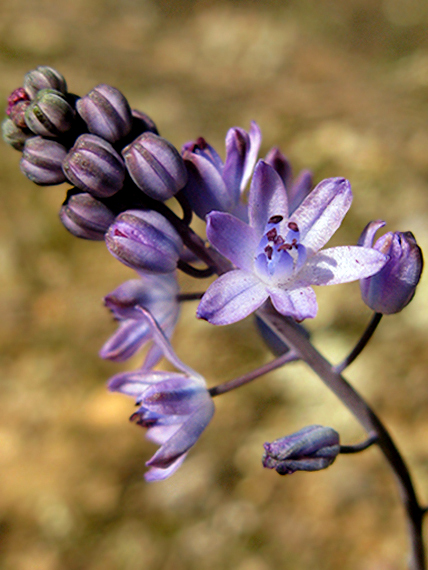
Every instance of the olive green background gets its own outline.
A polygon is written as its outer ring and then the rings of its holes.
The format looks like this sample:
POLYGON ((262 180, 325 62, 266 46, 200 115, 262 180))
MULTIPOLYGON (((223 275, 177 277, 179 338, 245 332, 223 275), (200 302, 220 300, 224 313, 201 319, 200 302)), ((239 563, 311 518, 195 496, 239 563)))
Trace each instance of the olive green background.
MULTIPOLYGON (((134 409, 131 399, 107 393, 104 382, 114 373, 139 366, 141 355, 124 365, 102 362, 96 354, 115 326, 102 304, 102 297, 133 274, 110 256, 103 244, 74 239, 61 226, 56 215, 67 187, 40 188, 19 173, 19 153, 3 144, 0 157, 0 567, 9 570, 392 570, 406 569, 407 545, 406 528, 393 477, 376 448, 354 457, 341 457, 327 471, 282 477, 261 467, 262 443, 316 422, 339 430, 344 443, 358 442, 365 436, 355 420, 303 364, 295 364, 217 400, 216 416, 179 471, 168 482, 144 483, 144 463, 156 450, 127 419, 134 409)), ((66 77, 70 91, 83 95, 101 81, 120 88, 133 106, 150 114, 163 135, 177 146, 202 135, 224 155, 224 135, 231 126, 247 127, 255 119, 263 131, 262 157, 272 145, 280 145, 297 170, 306 167, 313 169, 316 181, 332 176, 347 176, 354 189, 354 204, 333 243, 355 243, 368 220, 384 218, 388 230, 413 231, 422 247, 428 250, 428 2, 420 0, 182 1, 125 0, 119 1, 4 0, 0 4, 0 92, 4 101, 27 71, 41 64, 54 66, 66 77)), ((383 417, 409 462, 423 500, 428 500, 428 313, 427 280, 423 278, 414 301, 401 315, 386 317, 372 342, 346 375, 383 417)), ((205 376, 210 387, 266 362, 271 357, 256 336, 251 318, 231 327, 215 328, 194 318, 195 303, 186 304, 174 339, 179 356, 205 376)), ((339 361, 351 348, 371 316, 360 300, 357 283, 319 290, 319 316, 309 324, 316 345, 333 361, 339 361)), ((184 283, 186 290, 199 290, 200 283, 184 283)))

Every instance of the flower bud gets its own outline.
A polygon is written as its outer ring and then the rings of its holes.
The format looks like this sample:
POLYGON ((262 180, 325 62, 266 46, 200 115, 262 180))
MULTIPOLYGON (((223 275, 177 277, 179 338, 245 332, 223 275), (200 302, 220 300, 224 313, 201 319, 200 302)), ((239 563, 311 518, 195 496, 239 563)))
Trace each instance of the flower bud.
POLYGON ((63 169, 68 180, 80 189, 88 192, 96 197, 110 197, 122 188, 125 178, 125 165, 121 157, 107 141, 95 135, 85 134, 79 137, 67 155, 63 163, 63 169))
POLYGON ((2 121, 2 135, 5 142, 10 145, 17 150, 21 151, 24 147, 25 142, 30 138, 35 136, 28 129, 24 130, 19 128, 11 119, 7 118, 2 121))
POLYGON ((62 163, 67 153, 66 148, 57 142, 38 136, 29 139, 25 144, 22 157, 20 163, 20 169, 30 180, 39 185, 53 185, 60 184, 66 181, 62 168, 62 163))
POLYGON ((29 97, 32 99, 36 96, 37 92, 43 89, 52 89, 65 94, 67 93, 67 85, 65 79, 59 72, 52 68, 47 66, 40 66, 24 75, 24 88, 29 97))
POLYGON ((317 425, 312 425, 304 428, 292 434, 276 440, 271 443, 264 443, 265 452, 263 458, 263 466, 270 469, 275 469, 280 475, 291 474, 297 471, 315 471, 324 469, 333 463, 340 451, 339 438, 339 434, 331 428, 317 425))
POLYGON ((66 229, 75 236, 84 239, 100 241, 104 239, 105 233, 116 217, 104 204, 96 199, 88 193, 70 194, 61 208, 59 214, 61 220, 66 229))
POLYGON ((155 123, 148 115, 138 110, 132 109, 132 118, 133 122, 132 125, 132 129, 136 134, 134 138, 139 135, 145 132, 151 132, 159 136, 159 133, 155 123))
POLYGON ((175 271, 183 244, 180 237, 173 226, 158 212, 151 210, 128 210, 119 215, 109 229, 105 238, 109 251, 124 264, 136 270, 143 270, 158 273, 167 273, 175 271))
POLYGON ((35 97, 26 110, 25 119, 28 128, 36 134, 47 137, 57 137, 66 132, 72 127, 75 115, 75 111, 68 102, 63 94, 58 91, 51 89, 43 89, 38 91, 35 97))
POLYGON ((114 87, 105 84, 101 84, 92 89, 88 94, 77 101, 76 106, 78 112, 87 125, 89 132, 99 136, 113 143, 124 137, 130 132, 132 125, 132 115, 128 102, 122 93, 114 87))
POLYGON ((182 158, 177 150, 169 141, 150 132, 145 132, 129 145, 123 149, 122 153, 129 173, 136 185, 146 194, 156 200, 165 201, 175 195, 185 184, 187 180, 187 172, 182 158))
POLYGON ((388 260, 381 270, 372 276, 360 281, 360 288, 363 301, 375 312, 383 314, 393 314, 399 312, 412 300, 423 269, 423 259, 422 252, 411 232, 387 232, 372 245, 375 233, 381 227, 385 225, 381 220, 368 223, 357 244, 366 247, 372 247, 388 256, 388 260))

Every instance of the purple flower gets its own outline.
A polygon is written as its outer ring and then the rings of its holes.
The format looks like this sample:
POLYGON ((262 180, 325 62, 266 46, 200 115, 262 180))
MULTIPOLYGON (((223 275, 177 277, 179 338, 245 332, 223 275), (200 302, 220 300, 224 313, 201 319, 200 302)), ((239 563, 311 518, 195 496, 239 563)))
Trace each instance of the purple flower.
POLYGON ((311 285, 329 285, 347 282, 370 276, 380 270, 387 259, 385 255, 370 248, 345 246, 319 251, 339 227, 353 199, 349 182, 342 178, 325 179, 309 194, 298 208, 289 216, 287 193, 280 177, 270 165, 260 160, 255 170, 249 194, 249 225, 227 213, 213 212, 207 216, 207 236, 212 245, 235 265, 236 269, 222 275, 210 286, 200 302, 197 312, 198 317, 218 325, 234 323, 249 315, 263 304, 269 297, 277 311, 298 321, 315 317, 317 310, 317 300, 311 285))
POLYGON ((242 218, 246 218, 246 209, 240 199, 253 171, 261 141, 261 132, 256 123, 252 121, 249 133, 240 128, 235 127, 229 130, 226 137, 226 159, 224 164, 216 151, 202 137, 183 146, 182 153, 188 172, 188 181, 183 190, 192 208, 199 217, 203 219, 210 211, 215 210, 233 213, 242 218))
POLYGON ((149 481, 162 480, 172 475, 183 462, 188 451, 196 442, 212 418, 214 411, 214 405, 203 378, 179 360, 159 326, 148 311, 141 309, 151 327, 154 340, 162 350, 164 355, 180 372, 153 371, 149 372, 142 370, 120 374, 112 378, 109 383, 109 389, 134 397, 139 408, 131 417, 138 425, 147 428, 147 438, 161 446, 146 464, 150 469, 144 477, 149 481))
POLYGON ((389 232, 380 237, 373 246, 374 235, 386 223, 382 221, 375 221, 369 223, 364 230, 359 240, 358 244, 365 247, 372 247, 388 256, 388 261, 380 271, 370 277, 361 280, 360 287, 363 300, 372 310, 384 314, 393 314, 399 312, 412 300, 423 269, 423 261, 422 252, 411 232, 389 232))
POLYGON ((312 425, 304 428, 292 434, 276 440, 271 443, 264 443, 265 452, 263 458, 263 466, 270 469, 275 469, 280 475, 291 474, 297 471, 316 471, 326 468, 333 463, 340 451, 339 434, 331 428, 318 425, 312 425))
MULTIPOLYGON (((100 352, 102 358, 117 361, 123 361, 129 358, 152 339, 153 335, 149 322, 139 307, 143 307, 151 313, 166 336, 171 339, 179 314, 179 306, 178 297, 179 289, 175 273, 159 275, 141 273, 141 278, 127 281, 105 297, 105 304, 112 312, 114 316, 119 322, 118 329, 103 346, 100 352)), ((159 361, 163 353, 161 347, 154 342, 147 355, 143 366, 143 370, 149 370, 159 361)))

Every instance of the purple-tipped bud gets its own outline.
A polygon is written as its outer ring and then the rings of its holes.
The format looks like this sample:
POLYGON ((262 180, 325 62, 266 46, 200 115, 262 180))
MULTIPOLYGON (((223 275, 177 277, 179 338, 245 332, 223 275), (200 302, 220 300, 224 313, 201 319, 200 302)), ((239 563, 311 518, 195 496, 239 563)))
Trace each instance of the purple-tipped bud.
POLYGON ((63 163, 63 169, 68 180, 80 189, 90 193, 96 197, 102 198, 112 196, 122 188, 125 178, 126 171, 124 162, 118 153, 114 149, 110 143, 95 135, 84 134, 79 137, 67 155, 63 163))
POLYGON ((122 93, 117 89, 111 86, 104 84, 100 84, 90 91, 88 94, 77 101, 76 106, 78 112, 85 122, 90 132, 103 138, 112 143, 116 142, 127 135, 131 131, 132 125, 132 115, 128 102, 122 93))
POLYGON ((175 147, 167 140, 150 132, 145 132, 129 145, 123 149, 122 153, 129 173, 136 185, 146 194, 156 200, 165 201, 175 195, 185 184, 187 180, 187 172, 183 160, 175 147))
POLYGON ((105 205, 87 193, 80 193, 69 196, 61 208, 59 214, 61 221, 68 231, 77 237, 90 240, 99 241, 103 240, 108 227, 113 223, 115 216, 105 205))
POLYGON ((47 66, 40 66, 24 75, 24 87, 25 91, 32 100, 41 89, 52 89, 65 94, 67 93, 67 85, 65 79, 59 72, 52 68, 47 66))
POLYGON ((21 151, 24 147, 25 142, 30 138, 35 136, 34 134, 26 129, 24 130, 15 125, 15 123, 11 119, 7 118, 2 121, 2 135, 5 142, 10 145, 17 150, 21 151))
POLYGON ((38 136, 28 139, 24 146, 23 153, 20 163, 20 169, 31 181, 39 185, 53 185, 60 184, 66 181, 62 168, 62 163, 67 153, 66 148, 57 142, 38 136))
POLYGON ((129 210, 119 215, 109 229, 105 237, 106 243, 110 252, 124 264, 134 269, 149 271, 156 273, 168 273, 175 270, 183 245, 180 237, 173 226, 158 212, 150 210, 129 210))
POLYGON ((36 134, 47 137, 57 137, 66 132, 72 127, 75 116, 75 111, 61 92, 51 89, 43 89, 38 91, 35 97, 27 108, 25 114, 25 120, 28 128, 36 134))
POLYGON ((159 136, 159 133, 157 127, 153 120, 146 114, 138 110, 132 109, 132 131, 136 133, 134 138, 139 135, 149 131, 159 136))
POLYGON ((377 230, 385 225, 381 220, 368 223, 359 240, 358 245, 366 247, 372 247, 390 257, 379 272, 370 277, 360 281, 360 287, 363 300, 372 310, 382 314, 393 314, 399 312, 412 300, 423 269, 423 259, 422 252, 411 232, 389 232, 380 237, 373 246, 374 236, 377 230))
POLYGON ((270 469, 275 469, 280 475, 291 474, 297 471, 315 471, 324 469, 333 463, 340 451, 339 434, 331 428, 317 425, 312 425, 304 428, 292 434, 276 440, 271 443, 264 443, 265 452, 263 458, 263 466, 270 469))

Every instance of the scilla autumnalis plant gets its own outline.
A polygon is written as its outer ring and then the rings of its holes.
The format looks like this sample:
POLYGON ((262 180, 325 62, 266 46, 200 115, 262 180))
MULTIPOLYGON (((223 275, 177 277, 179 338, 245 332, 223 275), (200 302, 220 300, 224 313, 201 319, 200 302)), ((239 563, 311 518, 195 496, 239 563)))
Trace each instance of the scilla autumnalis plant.
POLYGON ((293 361, 304 361, 355 416, 367 433, 367 440, 353 445, 341 445, 339 433, 331 427, 314 424, 264 444, 262 465, 283 475, 303 471, 317 471, 331 466, 339 454, 359 453, 373 445, 378 446, 396 477, 409 528, 411 570, 425 569, 422 523, 426 508, 418 499, 409 470, 390 435, 378 416, 341 374, 360 355, 384 315, 400 312, 412 300, 423 269, 422 253, 411 232, 387 232, 375 241, 375 233, 386 224, 379 220, 369 222, 356 245, 324 247, 339 228, 353 200, 350 182, 340 177, 323 180, 314 186, 309 170, 293 177, 290 164, 278 148, 271 149, 263 160, 258 158, 261 141, 260 129, 253 121, 248 132, 235 126, 226 135, 225 159, 202 137, 184 144, 181 152, 160 135, 155 124, 145 113, 132 109, 121 91, 102 83, 82 97, 70 93, 62 75, 50 67, 42 66, 27 73, 21 86, 11 93, 2 127, 4 140, 21 153, 21 172, 37 185, 71 184, 58 216, 67 230, 80 239, 103 241, 111 254, 137 274, 105 297, 105 304, 119 323, 116 331, 101 349, 100 357, 120 362, 126 360, 147 344, 151 345, 139 370, 119 373, 108 381, 108 389, 134 398, 138 408, 131 418, 159 448, 148 462, 147 481, 158 481, 172 476, 214 416, 214 399, 293 361), (183 302, 197 300, 196 316, 216 326, 233 324, 254 313, 261 335, 277 356, 265 365, 229 382, 210 387, 202 376, 178 359, 170 342, 183 302), (373 318, 354 349, 339 365, 332 365, 314 348, 302 323, 317 316, 318 306, 313 286, 335 285, 359 280, 363 302, 374 311, 373 318), (177 275, 179 270, 201 281, 218 276, 207 288, 202 285, 200 293, 181 292, 177 275), (195 233, 191 226, 194 214, 206 222, 206 238, 195 233), (155 368, 163 356, 177 369, 173 373, 155 368), (174 198, 181 207, 182 215, 175 214, 166 202, 174 198))

